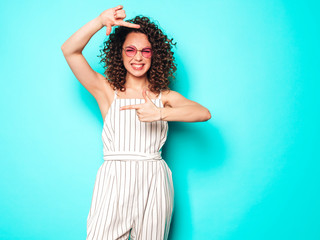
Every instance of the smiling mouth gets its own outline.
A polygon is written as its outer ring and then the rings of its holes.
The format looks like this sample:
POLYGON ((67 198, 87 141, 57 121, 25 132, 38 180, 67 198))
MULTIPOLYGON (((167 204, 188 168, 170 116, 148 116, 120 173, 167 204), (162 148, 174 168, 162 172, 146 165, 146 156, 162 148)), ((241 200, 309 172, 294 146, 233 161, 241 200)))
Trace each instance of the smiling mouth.
POLYGON ((138 70, 142 70, 144 66, 144 64, 132 64, 130 65, 134 68, 132 69, 138 70))

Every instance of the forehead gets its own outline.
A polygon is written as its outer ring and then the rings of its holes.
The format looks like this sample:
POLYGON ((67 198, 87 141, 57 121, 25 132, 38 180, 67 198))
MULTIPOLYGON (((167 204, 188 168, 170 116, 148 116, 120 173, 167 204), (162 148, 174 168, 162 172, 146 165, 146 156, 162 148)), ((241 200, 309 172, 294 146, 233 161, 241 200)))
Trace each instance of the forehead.
POLYGON ((151 47, 151 44, 148 39, 147 35, 146 35, 142 33, 132 32, 128 34, 124 42, 123 47, 127 47, 128 46, 133 45, 138 48, 149 47, 151 47))

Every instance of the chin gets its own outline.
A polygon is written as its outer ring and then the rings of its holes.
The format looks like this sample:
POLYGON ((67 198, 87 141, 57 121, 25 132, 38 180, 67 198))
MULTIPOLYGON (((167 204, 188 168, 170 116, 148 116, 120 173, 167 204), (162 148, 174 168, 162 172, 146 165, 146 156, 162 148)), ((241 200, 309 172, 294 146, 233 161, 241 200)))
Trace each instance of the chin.
POLYGON ((131 71, 127 71, 127 73, 135 77, 143 77, 147 76, 147 72, 142 72, 136 71, 138 72, 131 71))
POLYGON ((142 74, 132 74, 131 72, 131 75, 137 78, 143 78, 147 76, 147 74, 146 73, 142 74))

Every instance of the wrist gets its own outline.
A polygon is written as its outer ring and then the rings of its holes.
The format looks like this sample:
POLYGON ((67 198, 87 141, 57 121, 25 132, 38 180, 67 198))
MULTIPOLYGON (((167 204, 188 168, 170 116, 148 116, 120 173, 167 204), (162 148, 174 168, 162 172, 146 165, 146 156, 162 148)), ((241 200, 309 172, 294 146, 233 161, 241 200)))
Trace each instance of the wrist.
POLYGON ((99 26, 99 28, 105 27, 104 26, 104 25, 100 16, 100 15, 94 19, 96 20, 96 21, 99 26))

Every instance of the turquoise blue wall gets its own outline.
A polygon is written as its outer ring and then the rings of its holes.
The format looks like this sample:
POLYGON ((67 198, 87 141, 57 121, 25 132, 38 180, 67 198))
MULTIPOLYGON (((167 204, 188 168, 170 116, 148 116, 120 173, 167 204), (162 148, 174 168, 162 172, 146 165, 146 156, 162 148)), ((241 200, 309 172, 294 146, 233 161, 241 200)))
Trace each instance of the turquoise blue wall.
MULTIPOLYGON (((49 240, 63 239, 74 240, 85 239, 87 214, 89 210, 96 173, 102 162, 102 118, 96 101, 86 89, 77 81, 67 64, 60 49, 63 42, 82 26, 108 8, 123 4, 128 19, 140 13, 159 21, 161 28, 178 43, 174 50, 178 65, 177 79, 171 87, 190 99, 198 102, 210 110, 213 118, 206 122, 194 123, 169 122, 169 137, 163 151, 163 156, 172 170, 175 189, 175 210, 171 227, 170 239, 266 240, 273 239, 320 239, 319 144, 320 101, 317 95, 319 91, 319 5, 318 1, 271 0, 247 1, 226 0, 200 1, 173 0, 157 1, 144 0, 110 1, 7 1, 0 2, 1 52, 1 87, 0 102, 1 106, 0 157, 1 161, 0 184, 0 239, 16 239, 49 240)), ((83 53, 94 70, 104 73, 97 56, 105 38, 106 27, 93 36, 83 53)))

